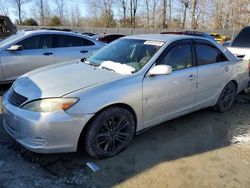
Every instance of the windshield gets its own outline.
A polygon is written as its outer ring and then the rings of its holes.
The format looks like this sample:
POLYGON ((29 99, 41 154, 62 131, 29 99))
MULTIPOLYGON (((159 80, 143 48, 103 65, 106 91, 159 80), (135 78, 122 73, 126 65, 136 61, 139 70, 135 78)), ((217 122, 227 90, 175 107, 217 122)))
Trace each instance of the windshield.
POLYGON ((87 59, 86 63, 116 72, 123 74, 131 74, 136 72, 140 70, 154 55, 160 48, 164 43, 160 41, 150 41, 134 39, 119 39, 101 49, 87 59))
POLYGON ((244 47, 242 48, 246 47, 249 48, 250 46, 250 27, 247 27, 243 29, 236 37, 233 41, 231 45, 231 46, 236 47, 244 47))
POLYGON ((25 32, 21 31, 22 32, 17 32, 17 33, 10 36, 6 38, 1 40, 0 43, 0 48, 1 48, 7 45, 12 43, 13 42, 22 38, 25 34, 25 32))

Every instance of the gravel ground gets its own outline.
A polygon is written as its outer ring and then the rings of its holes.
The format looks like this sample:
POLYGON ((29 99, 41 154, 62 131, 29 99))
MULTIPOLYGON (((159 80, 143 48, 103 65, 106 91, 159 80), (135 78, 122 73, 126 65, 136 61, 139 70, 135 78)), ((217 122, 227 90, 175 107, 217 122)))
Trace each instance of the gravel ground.
MULTIPOLYGON (((101 160, 95 160, 90 157, 83 151, 75 153, 42 155, 29 152, 18 144, 7 135, 0 123, 0 186, 4 188, 55 187, 144 187, 200 187, 250 187, 250 95, 239 95, 230 111, 224 114, 212 112, 208 109, 202 110, 165 123, 155 127, 135 137, 135 138, 128 148, 118 155, 112 158, 101 160), (101 169, 96 172, 92 172, 85 164, 89 161, 96 163, 101 169)), ((0 97, 0 101, 3 93, 9 86, 1 86, 0 97)), ((0 109, 0 122, 2 121, 2 113, 0 109)))

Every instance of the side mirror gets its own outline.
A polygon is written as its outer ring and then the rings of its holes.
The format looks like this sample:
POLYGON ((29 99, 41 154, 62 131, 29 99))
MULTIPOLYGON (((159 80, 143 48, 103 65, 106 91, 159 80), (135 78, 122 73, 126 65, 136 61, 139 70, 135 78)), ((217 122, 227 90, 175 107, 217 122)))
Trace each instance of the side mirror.
POLYGON ((21 51, 23 49, 22 46, 23 45, 14 45, 10 47, 6 50, 9 51, 21 51))
POLYGON ((148 74, 149 76, 162 75, 167 75, 172 73, 172 67, 168 65, 157 65, 155 66, 149 70, 148 74))

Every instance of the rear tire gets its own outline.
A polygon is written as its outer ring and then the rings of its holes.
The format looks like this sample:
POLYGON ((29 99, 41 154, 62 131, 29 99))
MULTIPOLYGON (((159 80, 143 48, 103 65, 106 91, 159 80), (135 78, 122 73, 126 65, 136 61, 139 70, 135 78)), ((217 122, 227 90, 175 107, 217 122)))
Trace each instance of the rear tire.
POLYGON ((213 108, 214 111, 220 112, 222 113, 228 111, 231 107, 235 99, 236 93, 237 87, 236 89, 236 84, 233 82, 229 82, 224 88, 221 93, 216 105, 213 108))
POLYGON ((99 113, 93 120, 89 125, 86 132, 85 141, 85 148, 89 155, 95 158, 102 158, 111 157, 117 154, 127 147, 131 141, 134 135, 135 129, 135 124, 133 116, 130 111, 124 108, 114 107, 105 110, 99 113))

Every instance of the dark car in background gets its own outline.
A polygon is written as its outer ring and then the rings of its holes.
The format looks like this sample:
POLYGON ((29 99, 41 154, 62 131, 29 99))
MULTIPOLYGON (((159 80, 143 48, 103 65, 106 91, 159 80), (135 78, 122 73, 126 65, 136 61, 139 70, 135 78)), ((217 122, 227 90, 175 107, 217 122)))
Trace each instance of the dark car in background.
POLYGON ((98 35, 96 33, 84 32, 81 34, 89 37, 93 37, 91 36, 98 35))
POLYGON ((115 40, 125 36, 126 35, 116 34, 102 34, 98 35, 95 35, 90 38, 106 43, 109 43, 115 40))
POLYGON ((214 40, 214 38, 210 36, 210 34, 205 32, 193 31, 172 31, 170 32, 162 32, 159 34, 170 34, 185 35, 194 36, 201 37, 214 40))
POLYGON ((16 28, 11 21, 9 17, 5 16, 0 16, 0 40, 11 35, 16 33, 17 32, 16 28))

